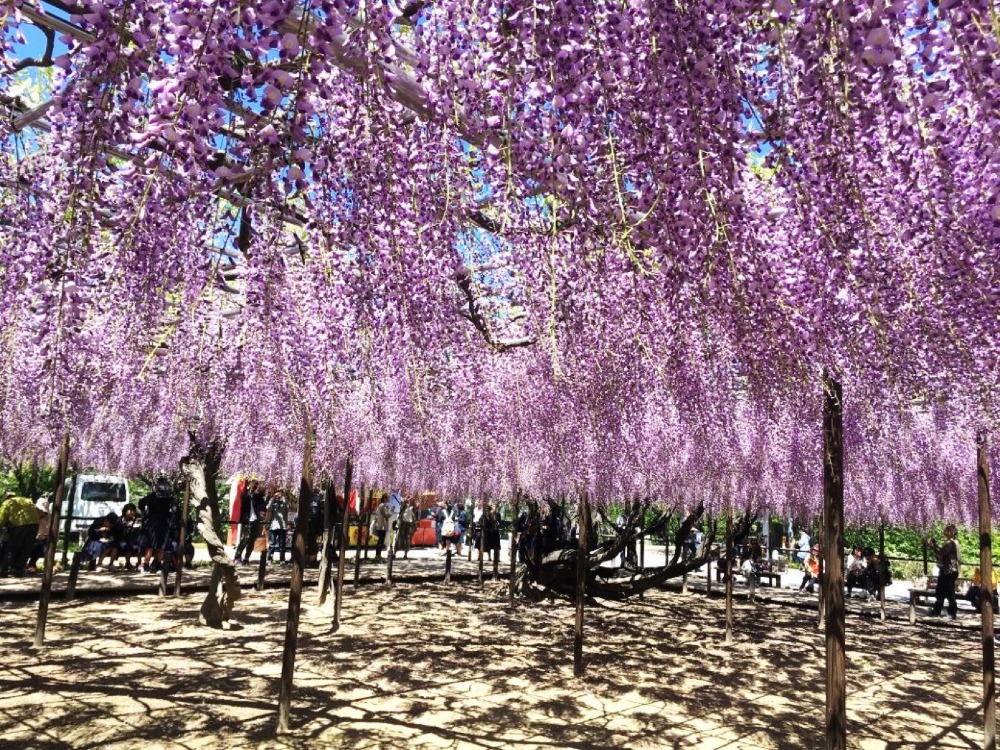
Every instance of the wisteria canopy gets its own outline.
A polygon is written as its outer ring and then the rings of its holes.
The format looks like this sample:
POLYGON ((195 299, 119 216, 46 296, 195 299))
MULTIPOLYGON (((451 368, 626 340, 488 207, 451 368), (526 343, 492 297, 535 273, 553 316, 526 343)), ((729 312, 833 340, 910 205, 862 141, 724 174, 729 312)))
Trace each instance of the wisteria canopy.
POLYGON ((298 470, 307 419, 315 429, 317 465, 332 476, 350 455, 368 483, 478 495, 587 493, 601 503, 638 495, 670 504, 812 513, 821 505, 823 373, 844 385, 846 515, 857 521, 925 522, 974 516, 976 435, 997 432, 1000 359, 1000 7, 990 0, 798 0, 433 0, 426 2, 315 0, 117 0, 79 3, 4 0, 0 100, 5 110, 0 167, 0 327, 5 355, 0 382, 0 451, 9 460, 51 455, 68 429, 76 461, 125 472, 175 467, 194 434, 226 442, 225 466, 292 478, 298 470), (27 102, 25 79, 50 63, 45 103, 27 102), (47 54, 25 60, 26 39, 47 28, 47 54))

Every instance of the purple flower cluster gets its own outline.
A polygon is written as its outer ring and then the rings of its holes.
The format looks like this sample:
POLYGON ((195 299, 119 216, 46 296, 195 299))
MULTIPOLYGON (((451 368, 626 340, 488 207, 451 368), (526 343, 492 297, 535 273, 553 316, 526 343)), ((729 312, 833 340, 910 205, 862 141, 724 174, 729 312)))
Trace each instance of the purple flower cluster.
MULTIPOLYGON (((125 470, 171 467, 186 452, 190 433, 226 441, 226 466, 295 477, 307 418, 317 433, 317 464, 332 475, 353 455, 356 477, 393 486, 477 494, 588 492, 601 503, 639 494, 673 505, 815 513, 821 500, 821 372, 828 369, 845 387, 846 510, 851 518, 919 523, 975 517, 975 433, 997 430, 1000 348, 1000 45, 989 0, 864 2, 710 0, 690 4, 552 0, 443 0, 439 2, 86 0, 77 7, 44 125, 20 132, 4 121, 0 167, 0 331, 7 355, 0 379, 1 452, 8 458, 48 454, 68 427, 78 462, 125 470)), ((13 87, 13 43, 29 21, 6 2, 0 91, 13 87)))

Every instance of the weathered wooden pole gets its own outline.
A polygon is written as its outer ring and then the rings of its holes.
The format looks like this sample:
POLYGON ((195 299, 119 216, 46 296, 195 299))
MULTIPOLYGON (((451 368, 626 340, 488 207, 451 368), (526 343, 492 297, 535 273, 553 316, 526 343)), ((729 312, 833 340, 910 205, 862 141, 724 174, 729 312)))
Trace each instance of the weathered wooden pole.
POLYGON ((261 553, 258 568, 257 580, 255 586, 255 590, 259 592, 264 590, 264 585, 266 574, 268 558, 268 549, 266 545, 265 548, 261 553))
POLYGON ((826 627, 825 623, 827 614, 824 582, 826 579, 826 548, 834 544, 828 537, 827 527, 825 521, 825 512, 820 515, 821 553, 818 561, 820 580, 818 596, 818 610, 817 629, 825 632, 826 627))
POLYGON ((481 587, 483 583, 484 555, 485 547, 486 517, 487 507, 484 498, 482 512, 480 516, 479 526, 478 565, 478 582, 481 587))
POLYGON ((446 549, 445 566, 445 573, 443 581, 444 584, 451 584, 452 557, 453 555, 450 541, 446 549))
POLYGON ((306 536, 308 532, 310 511, 312 499, 312 469, 313 435, 311 424, 307 418, 303 463, 293 549, 289 599, 282 663, 278 708, 278 733, 286 733, 289 729, 290 706, 301 604, 301 596, 306 553, 306 536))
POLYGON ((989 459, 986 433, 982 432, 977 437, 977 475, 980 531, 981 631, 983 658, 983 691, 984 729, 983 750, 996 750, 996 699, 995 654, 992 569, 992 514, 989 487, 989 459))
POLYGON ((844 461, 842 435, 842 388, 839 382, 824 373, 823 443, 824 447, 824 547, 825 575, 822 580, 825 607, 826 663, 826 750, 846 750, 845 611, 844 599, 843 546, 844 489, 843 480, 844 461))
MULTIPOLYGON (((370 530, 372 519, 372 515, 375 509, 373 506, 374 502, 375 489, 370 487, 365 505, 365 514, 363 526, 366 535, 363 549, 364 559, 367 560, 369 556, 371 536, 370 535, 370 530)), ((359 526, 359 539, 361 530, 359 526)))
MULTIPOLYGON (((77 481, 77 477, 79 473, 78 467, 74 466, 73 475, 69 493, 67 500, 68 504, 67 512, 65 518, 63 545, 61 563, 64 570, 67 566, 68 554, 75 500, 75 493, 77 481)), ((55 544, 56 540, 50 540, 50 544, 55 544)))
POLYGON ((510 607, 514 607, 515 601, 516 578, 517 564, 517 545, 515 542, 515 536, 516 528, 519 516, 520 494, 520 490, 516 490, 514 497, 513 515, 510 536, 510 560, 509 583, 509 590, 508 595, 510 607))
POLYGON ((41 648, 44 644, 48 608, 50 599, 55 557, 56 542, 58 537, 59 520, 69 457, 69 433, 65 432, 57 466, 55 494, 48 521, 49 525, 49 543, 46 550, 34 641, 34 647, 41 648))
POLYGON ((883 563, 885 559, 885 521, 883 518, 880 523, 879 534, 879 562, 878 579, 880 607, 880 620, 884 622, 887 618, 885 604, 885 578, 883 574, 883 563))
POLYGON ((72 564, 70 566, 69 574, 64 599, 66 601, 70 601, 74 599, 81 563, 81 556, 79 553, 74 555, 72 564))
MULTIPOLYGON (((706 593, 711 596, 712 590, 712 571, 711 560, 709 557, 706 567, 706 593)), ((713 539, 714 537, 714 529, 718 528, 713 525, 711 516, 708 516, 708 522, 709 528, 713 530, 713 539)))
POLYGON ((187 523, 189 510, 190 492, 190 485, 185 477, 184 490, 178 538, 178 564, 174 586, 174 596, 180 596, 181 592, 182 577, 182 573, 184 566, 184 552, 186 541, 187 523))
POLYGON ((359 585, 361 557, 361 549, 362 529, 364 518, 363 510, 367 503, 367 499, 365 494, 366 490, 365 484, 363 482, 360 487, 360 491, 358 495, 357 509, 357 515, 358 519, 355 544, 354 577, 353 585, 356 589, 359 585))
POLYGON ((726 537, 725 541, 726 547, 725 574, 725 616, 726 622, 725 643, 730 645, 733 641, 733 579, 734 575, 733 564, 732 513, 731 511, 726 514, 726 537))
MULTIPOLYGON (((392 585, 393 581, 393 565, 395 556, 396 546, 398 539, 398 529, 395 535, 390 527, 386 532, 386 538, 389 540, 387 546, 387 557, 384 580, 387 585, 392 585)), ((390 525, 391 527, 391 518, 390 525)))
POLYGON ((589 505, 587 495, 582 493, 579 500, 578 523, 579 530, 578 537, 576 578, 576 604, 574 642, 574 673, 578 678, 584 674, 583 652, 583 645, 584 603, 586 591, 587 533, 589 505))
POLYGON ((332 575, 332 563, 330 552, 332 546, 335 493, 333 482, 328 482, 324 496, 324 516, 322 542, 322 558, 320 564, 318 578, 318 604, 323 605, 328 597, 332 575))
POLYGON ((348 456, 345 474, 345 481, 343 499, 343 507, 341 513, 340 541, 338 555, 337 576, 335 586, 335 595, 334 614, 332 627, 334 631, 339 630, 341 609, 342 605, 346 559, 346 552, 348 547, 349 513, 349 502, 353 478, 353 464, 352 457, 348 456))

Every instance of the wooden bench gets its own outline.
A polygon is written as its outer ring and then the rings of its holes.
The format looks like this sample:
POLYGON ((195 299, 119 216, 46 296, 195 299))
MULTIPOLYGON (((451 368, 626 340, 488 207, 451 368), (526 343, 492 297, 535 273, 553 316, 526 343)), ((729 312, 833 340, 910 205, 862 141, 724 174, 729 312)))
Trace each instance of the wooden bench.
MULTIPOLYGON (((927 576, 927 586, 923 588, 911 588, 909 592, 909 620, 911 624, 915 624, 916 620, 916 608, 918 603, 924 603, 936 597, 936 592, 937 576, 927 576)), ((967 591, 971 583, 971 579, 965 578, 957 578, 955 587, 957 600, 961 601, 965 591, 967 591)))
MULTIPOLYGON (((765 585, 766 580, 768 585, 774 587, 781 588, 781 577, 784 572, 769 570, 762 570, 759 575, 761 585, 765 585)), ((720 560, 716 573, 716 580, 722 582, 724 578, 725 566, 725 560, 720 560)), ((734 574, 742 574, 738 568, 734 568, 734 574)))

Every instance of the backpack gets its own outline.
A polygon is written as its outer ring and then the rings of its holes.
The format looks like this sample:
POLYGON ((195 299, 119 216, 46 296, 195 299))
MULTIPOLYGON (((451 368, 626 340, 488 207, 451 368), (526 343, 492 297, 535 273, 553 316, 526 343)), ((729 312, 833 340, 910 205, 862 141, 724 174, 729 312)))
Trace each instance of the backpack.
POLYGON ((451 537, 456 535, 456 524, 451 511, 449 511, 442 522, 441 531, 441 537, 451 537))

